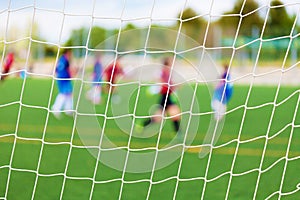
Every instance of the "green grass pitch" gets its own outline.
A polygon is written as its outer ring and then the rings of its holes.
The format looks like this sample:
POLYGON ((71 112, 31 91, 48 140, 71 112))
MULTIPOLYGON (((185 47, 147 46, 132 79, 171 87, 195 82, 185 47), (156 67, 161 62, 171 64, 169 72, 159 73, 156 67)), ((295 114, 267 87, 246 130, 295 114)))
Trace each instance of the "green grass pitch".
MULTIPOLYGON (((213 149, 210 161, 208 156, 199 159, 199 146, 203 143, 205 135, 209 128, 211 114, 195 115, 190 118, 188 107, 183 109, 181 128, 186 130, 188 119, 191 119, 191 126, 195 125, 192 118, 198 117, 199 121, 197 133, 192 141, 191 146, 197 147, 185 149, 183 155, 167 166, 154 172, 134 173, 129 172, 123 173, 100 162, 96 165, 96 159, 83 145, 77 130, 72 135, 74 123, 73 118, 64 116, 58 121, 51 113, 47 119, 48 111, 44 108, 48 106, 52 81, 45 79, 27 79, 23 89, 21 104, 20 102, 23 80, 11 78, 0 84, 0 198, 4 198, 7 190, 7 199, 31 199, 32 194, 37 199, 59 199, 61 192, 63 199, 87 199, 93 187, 92 199, 118 199, 122 186, 122 199, 145 199, 150 188, 149 199, 172 199, 175 194, 176 199, 200 199, 205 184, 204 199, 224 199, 229 186, 228 199, 252 199, 259 173, 260 177, 256 199, 264 199, 280 189, 283 172, 284 175, 281 193, 293 192, 291 194, 282 196, 282 199, 300 199, 299 183, 300 159, 300 108, 295 111, 299 96, 299 87, 280 86, 275 108, 273 104, 277 86, 253 86, 248 101, 246 110, 245 104, 250 86, 235 85, 233 98, 227 107, 230 111, 227 116, 220 136, 215 145, 221 147, 213 149), (266 140, 264 136, 268 132, 271 138, 267 140, 266 149, 261 168, 262 172, 257 171, 261 162, 263 150, 266 140), (231 183, 229 187, 230 173, 237 145, 239 146, 233 167, 231 183), (239 131, 241 144, 237 142, 239 131), (203 178, 207 172, 206 185, 203 178), (94 186, 92 179, 95 173, 95 182, 94 186), (14 153, 11 152, 15 143, 14 153), (295 121, 292 120, 296 112, 295 121), (289 140, 291 140, 288 153, 289 140), (288 160, 284 159, 287 154, 288 160), (175 192, 177 181, 178 187, 175 192), (242 118, 244 120, 241 128, 242 118), (69 152, 70 156, 67 163, 69 152)), ((115 151, 129 145, 131 149, 153 147, 157 146, 158 134, 146 138, 131 137, 128 145, 129 136, 117 126, 110 108, 106 112, 107 119, 100 115, 96 118, 101 126, 105 123, 105 135, 118 147, 115 151)), ((147 111, 152 104, 158 100, 154 97, 146 96, 145 87, 142 86, 136 110, 136 116, 148 115, 147 111)), ((203 85, 198 85, 196 95, 201 113, 210 112, 210 100, 207 87, 203 85)), ((167 119, 160 138, 158 147, 162 148, 175 135, 169 119, 167 119)), ((96 146, 99 141, 99 135, 90 134, 92 127, 85 127, 87 143, 96 146)), ((104 113, 108 94, 103 94, 103 103, 95 108, 98 114, 104 113)), ((129 111, 133 112, 136 92, 130 100, 129 111)), ((82 120, 89 120, 90 115, 81 115, 82 120)), ((56 86, 53 94, 51 105, 57 93, 56 86)), ((119 91, 125 91, 127 86, 120 86, 119 91)), ((131 122, 132 116, 124 116, 127 121, 131 122)), ((279 194, 275 193, 270 199, 277 199, 279 194)), ((119 163, 124 166, 124 159, 120 159, 119 163)))

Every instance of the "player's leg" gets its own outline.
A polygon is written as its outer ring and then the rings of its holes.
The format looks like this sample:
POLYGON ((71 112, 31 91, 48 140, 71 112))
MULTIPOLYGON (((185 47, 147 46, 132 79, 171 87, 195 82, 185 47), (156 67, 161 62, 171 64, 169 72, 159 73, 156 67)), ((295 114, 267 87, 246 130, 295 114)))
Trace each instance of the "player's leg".
POLYGON ((170 102, 167 108, 167 112, 169 116, 170 116, 173 123, 174 130, 176 133, 176 138, 177 142, 182 143, 184 138, 184 136, 181 131, 180 128, 180 121, 181 117, 180 114, 180 110, 179 106, 174 103, 175 102, 170 102))
POLYGON ((108 82, 110 83, 106 85, 106 91, 107 93, 111 90, 112 95, 115 89, 115 84, 114 86, 115 82, 115 79, 113 78, 108 82))
POLYGON ((102 90, 100 85, 95 85, 87 92, 87 96, 86 96, 88 100, 90 100, 93 104, 97 104, 101 103, 101 92, 102 90))
POLYGON ((180 110, 179 106, 174 102, 176 101, 172 98, 171 94, 169 94, 166 101, 166 108, 167 114, 171 117, 173 124, 174 129, 176 133, 180 133, 180 110))
POLYGON ((58 88, 59 94, 58 94, 52 107, 53 113, 55 117, 59 117, 60 115, 60 111, 62 110, 65 103, 65 94, 64 96, 65 91, 63 90, 65 90, 65 86, 66 84, 64 80, 58 80, 56 81, 58 88))
MULTIPOLYGON (((150 123, 157 122, 155 123, 161 122, 162 118, 162 114, 165 103, 165 101, 167 97, 167 95, 165 94, 161 94, 159 105, 160 105, 158 110, 157 110, 152 118, 148 119, 144 122, 144 126, 146 126, 150 124, 150 123)), ((167 108, 167 105, 166 106, 167 108)))
POLYGON ((174 129, 176 132, 177 133, 179 132, 180 128, 180 111, 179 107, 175 104, 171 104, 173 105, 168 106, 167 111, 169 116, 173 118, 171 118, 173 122, 174 129))
POLYGON ((66 115, 71 116, 73 115, 73 110, 72 112, 73 108, 73 97, 72 93, 68 93, 70 94, 65 94, 65 99, 64 110, 66 110, 66 115))
POLYGON ((101 102, 101 85, 95 85, 94 88, 93 103, 96 104, 100 104, 101 102))
POLYGON ((65 99, 65 95, 61 93, 59 93, 56 97, 55 101, 52 107, 53 115, 57 118, 61 117, 60 116, 60 112, 62 109, 64 105, 65 99))
POLYGON ((115 104, 119 104, 121 100, 120 95, 119 97, 116 90, 115 81, 114 77, 110 80, 110 84, 107 84, 107 92, 111 91, 109 92, 111 92, 110 98, 111 96, 111 101, 115 104))
POLYGON ((218 100, 217 99, 213 99, 211 105, 214 112, 214 116, 215 120, 221 120, 223 117, 226 111, 226 104, 224 104, 218 100))
POLYGON ((161 108, 159 109, 155 112, 154 116, 145 120, 143 124, 144 127, 150 125, 152 123, 156 123, 161 122, 162 118, 162 110, 161 108))
POLYGON ((72 85, 71 80, 65 80, 64 83, 63 92, 65 96, 64 109, 64 110, 68 110, 66 112, 66 114, 71 116, 73 113, 74 112, 70 110, 73 110, 73 89, 72 85))
POLYGON ((143 127, 145 127, 149 125, 153 122, 152 118, 150 118, 146 119, 143 123, 143 127))
POLYGON ((162 109, 158 109, 152 117, 148 118, 141 123, 137 123, 135 126, 136 131, 139 133, 141 133, 144 129, 146 127, 154 123, 156 123, 161 122, 162 118, 162 109))
POLYGON ((148 118, 145 120, 144 120, 142 124, 137 124, 136 127, 137 132, 143 132, 141 131, 145 128, 144 127, 148 126, 153 123, 156 123, 161 122, 162 118, 162 113, 165 102, 166 96, 165 94, 161 94, 160 101, 159 105, 160 104, 159 108, 155 113, 153 117, 148 118))
POLYGON ((61 111, 64 105, 65 99, 65 95, 61 93, 59 93, 56 97, 55 101, 52 107, 52 110, 55 111, 61 111))
POLYGON ((4 66, 4 69, 2 73, 4 75, 1 76, 1 80, 7 79, 5 78, 9 75, 6 74, 9 72, 9 68, 5 68, 4 66))

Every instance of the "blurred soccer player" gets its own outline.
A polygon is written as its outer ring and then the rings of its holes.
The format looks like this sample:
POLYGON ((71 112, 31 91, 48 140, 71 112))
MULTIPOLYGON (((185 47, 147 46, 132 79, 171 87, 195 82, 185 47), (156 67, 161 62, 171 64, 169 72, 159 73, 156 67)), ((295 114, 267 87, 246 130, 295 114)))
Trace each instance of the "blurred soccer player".
POLYGON ((1 80, 3 80, 8 76, 7 74, 10 70, 14 61, 14 54, 13 52, 9 52, 6 57, 6 58, 4 62, 2 74, 5 74, 3 75, 2 75, 1 80))
POLYGON ((72 115, 73 103, 73 93, 72 95, 73 89, 71 79, 71 74, 69 61, 70 61, 72 54, 71 50, 70 49, 66 49, 61 57, 60 57, 56 67, 56 73, 58 89, 59 92, 52 107, 52 110, 55 117, 59 118, 60 116, 60 112, 65 110, 69 110, 65 113, 70 116, 72 115))
MULTIPOLYGON (((169 83, 169 80, 171 75, 170 70, 172 65, 172 61, 170 58, 166 58, 163 63, 163 67, 160 79, 162 84, 159 94, 160 95, 159 106, 160 104, 159 110, 155 113, 155 117, 150 118, 144 121, 143 125, 142 123, 142 128, 156 122, 160 122, 162 119, 161 115, 164 109, 169 116, 172 116, 173 125, 176 132, 179 137, 180 133, 180 110, 178 106, 172 97, 175 87, 170 85, 172 85, 171 79, 169 83)), ((139 125, 138 128, 139 130, 139 125)))
POLYGON ((212 108, 214 112, 214 116, 215 120, 221 120, 223 117, 225 113, 227 108, 227 104, 231 98, 232 97, 233 89, 233 84, 229 82, 231 79, 230 73, 229 73, 228 69, 228 65, 224 65, 224 71, 221 77, 222 80, 219 83, 216 87, 214 93, 211 104, 212 108))
POLYGON ((101 101, 101 83, 100 83, 102 80, 103 67, 101 61, 100 54, 97 54, 96 57, 96 59, 93 70, 93 83, 92 87, 87 93, 87 98, 94 104, 99 104, 101 101))
MULTIPOLYGON (((120 59, 118 56, 115 62, 114 61, 104 70, 104 74, 106 78, 107 82, 110 82, 112 86, 112 93, 114 90, 115 86, 112 84, 115 84, 116 80, 118 77, 119 76, 124 74, 123 69, 121 67, 120 63, 120 59)), ((109 88, 109 85, 108 86, 109 88)))

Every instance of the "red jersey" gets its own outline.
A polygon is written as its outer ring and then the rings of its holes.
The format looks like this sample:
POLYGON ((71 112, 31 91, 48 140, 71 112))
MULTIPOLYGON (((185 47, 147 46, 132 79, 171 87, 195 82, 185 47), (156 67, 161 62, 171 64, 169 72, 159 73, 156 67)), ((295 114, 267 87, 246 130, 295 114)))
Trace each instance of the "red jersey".
POLYGON ((117 77, 118 76, 124 73, 123 72, 123 71, 119 63, 120 62, 115 62, 117 63, 113 63, 108 66, 105 70, 106 80, 109 81, 111 80, 111 83, 115 83, 115 81, 117 77))
POLYGON ((162 85, 160 93, 163 94, 167 94, 169 92, 170 95, 173 91, 172 92, 172 87, 170 86, 172 83, 170 79, 170 83, 169 80, 170 76, 170 72, 169 69, 163 68, 162 70, 161 77, 161 81, 163 85, 162 85), (169 85, 168 83, 169 82, 169 85))
POLYGON ((14 61, 14 54, 13 53, 9 53, 6 58, 3 68, 5 73, 9 72, 10 68, 11 68, 12 64, 14 61))

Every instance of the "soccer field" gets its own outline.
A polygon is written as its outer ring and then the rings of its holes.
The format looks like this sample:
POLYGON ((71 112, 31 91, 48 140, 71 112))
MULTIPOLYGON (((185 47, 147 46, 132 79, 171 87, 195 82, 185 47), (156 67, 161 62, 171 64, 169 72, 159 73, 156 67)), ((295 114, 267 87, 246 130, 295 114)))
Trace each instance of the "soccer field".
MULTIPOLYGON (((120 195, 124 199, 144 199, 149 195, 150 199, 200 199, 204 191, 204 199, 224 199, 228 190, 228 199, 252 199, 257 186, 256 199, 277 199, 280 192, 283 199, 300 199, 300 108, 295 112, 300 93, 299 87, 281 86, 275 103, 277 86, 252 86, 249 98, 246 97, 251 86, 247 85, 235 85, 233 97, 228 106, 228 111, 220 137, 215 143, 212 153, 200 158, 199 154, 206 134, 209 130, 211 119, 210 98, 209 91, 205 85, 198 85, 196 95, 201 115, 190 115, 188 108, 182 108, 182 117, 181 126, 183 130, 187 127, 190 118, 190 127, 199 121, 196 134, 188 147, 184 148, 185 152, 169 165, 153 171, 147 171, 140 173, 124 172, 97 161, 97 157, 93 156, 91 149, 97 153, 101 134, 96 134, 92 127, 83 127, 85 142, 74 127, 74 118, 64 116, 59 120, 48 114, 48 106, 52 81, 47 79, 27 79, 22 90, 23 80, 11 78, 0 84, 0 198, 21 199, 54 199, 88 199, 92 192, 93 199, 118 199, 120 195), (91 146, 90 151, 84 146, 91 146)), ((110 108, 106 109, 107 94, 103 93, 103 103, 95 108, 98 114, 97 118, 100 126, 105 126, 104 133, 115 146, 111 151, 117 152, 123 150, 127 151, 127 147, 138 153, 154 152, 158 149, 163 149, 175 135, 171 125, 170 118, 166 120, 161 135, 155 134, 150 137, 144 137, 136 135, 130 136, 119 127, 110 108)), ((149 108, 157 101, 157 97, 146 94, 146 87, 141 89, 135 115, 139 116, 148 115, 149 108)), ((101 144, 100 156, 110 148, 110 144, 101 144)), ((129 111, 133 112, 135 98, 130 99, 129 111)), ((80 120, 89 120, 90 115, 79 115, 80 120)), ((178 145, 171 151, 183 151, 182 145, 178 145)), ((125 158, 117 161, 119 165, 124 166, 125 158)), ((132 121, 132 115, 125 115, 126 121, 132 121)), ((53 94, 51 105, 57 93, 56 86, 53 94)))

